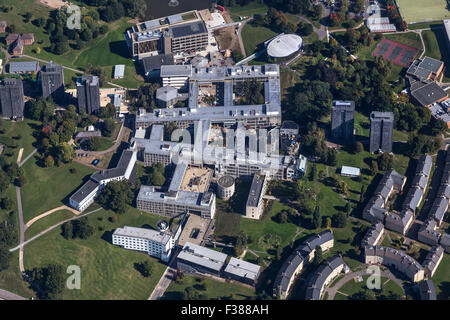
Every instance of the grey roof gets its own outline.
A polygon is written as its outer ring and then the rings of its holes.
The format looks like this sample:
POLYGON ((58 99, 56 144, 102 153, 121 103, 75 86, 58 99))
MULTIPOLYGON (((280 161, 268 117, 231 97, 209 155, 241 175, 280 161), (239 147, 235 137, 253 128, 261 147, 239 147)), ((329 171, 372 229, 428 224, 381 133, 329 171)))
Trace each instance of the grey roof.
POLYGON ((9 67, 9 73, 18 73, 35 72, 39 71, 39 63, 36 61, 21 61, 19 62, 10 62, 9 67))
POLYGON ((433 203, 433 205, 430 211, 430 216, 434 218, 439 224, 441 223, 448 209, 449 204, 449 200, 447 198, 443 197, 437 197, 433 203))
POLYGON ((422 60, 418 60, 414 61, 408 69, 407 74, 415 77, 419 79, 419 80, 423 80, 428 79, 431 75, 432 73, 436 74, 439 70, 443 64, 443 62, 426 56, 422 60))
POLYGON ((172 204, 181 205, 188 207, 208 207, 212 205, 213 196, 210 192, 201 193, 181 190, 177 191, 161 192, 156 192, 153 187, 149 186, 142 185, 139 191, 137 199, 142 201, 146 201, 164 203, 172 204))
POLYGON ((282 293, 287 293, 288 288, 290 281, 293 276, 296 269, 303 263, 308 261, 308 257, 311 252, 315 250, 316 246, 320 246, 329 241, 334 239, 333 234, 331 230, 326 230, 314 235, 309 237, 299 246, 298 246, 283 264, 279 271, 275 280, 273 289, 275 294, 280 287, 282 293))
POLYGON ((124 77, 125 69, 125 65, 121 64, 122 65, 115 65, 114 70, 114 78, 119 77, 117 78, 122 78, 124 77))
POLYGON ((395 262, 394 263, 401 265, 412 274, 415 274, 423 269, 422 265, 420 264, 414 259, 402 251, 397 250, 393 248, 381 246, 375 246, 371 247, 365 247, 365 256, 375 256, 383 258, 382 264, 385 264, 385 259, 389 259, 387 263, 395 262))
POLYGON ((288 120, 286 120, 282 122, 281 129, 294 129, 298 130, 299 129, 299 125, 294 121, 288 120))
POLYGON ((337 255, 328 259, 321 264, 317 269, 315 273, 309 276, 307 283, 307 287, 305 296, 305 300, 320 300, 320 295, 323 288, 327 279, 334 270, 344 265, 345 264, 341 256, 337 255))
POLYGON ((431 282, 433 281, 428 279, 420 282, 419 285, 420 295, 422 300, 435 300, 437 299, 435 287, 433 282, 431 282))
POLYGON ((373 246, 377 244, 376 241, 378 238, 380 234, 384 232, 384 227, 382 223, 378 222, 371 225, 371 226, 364 237, 361 243, 362 248, 363 247, 368 246, 373 246))
POLYGON ((96 172, 91 175, 91 179, 100 183, 101 181, 114 178, 119 177, 124 175, 128 167, 133 156, 134 151, 130 150, 123 150, 122 154, 116 167, 114 168, 98 171, 96 172))
POLYGON ((173 65, 174 63, 174 58, 172 53, 168 53, 170 54, 160 54, 155 56, 151 56, 143 58, 142 61, 145 73, 147 73, 151 72, 155 70, 160 70, 163 65, 173 65))
POLYGON ((84 86, 85 84, 85 83, 90 86, 98 86, 99 82, 99 80, 98 76, 88 75, 84 75, 78 78, 77 77, 76 85, 79 86, 84 86))
POLYGON ((422 264, 426 270, 428 270, 430 274, 434 273, 434 272, 437 268, 439 265, 444 254, 444 250, 442 246, 436 246, 433 246, 427 255, 423 263, 422 264))
POLYGON ((187 77, 191 76, 192 72, 192 66, 190 65, 161 65, 161 72, 160 74, 162 78, 167 77, 174 77, 172 76, 181 77, 187 77))
POLYGON ((176 38, 190 36, 196 35, 204 33, 208 33, 205 25, 203 21, 196 21, 194 22, 188 23, 174 26, 170 27, 170 31, 173 37, 176 38))
POLYGON ((416 89, 410 92, 414 99, 423 106, 428 106, 445 98, 449 96, 439 85, 434 82, 428 83, 423 83, 423 85, 416 89))
POLYGON ((231 187, 235 182, 234 178, 232 176, 226 175, 219 178, 218 182, 217 182, 219 186, 226 188, 231 187))
POLYGON ((440 240, 439 244, 443 246, 446 252, 449 252, 450 250, 450 234, 446 233, 444 234, 443 234, 440 240))
POLYGON ((360 174, 360 168, 347 166, 342 166, 341 171, 341 175, 346 175, 359 176, 360 174))
POLYGON ((412 186, 409 190, 406 197, 404 202, 403 207, 410 210, 415 211, 419 204, 423 196, 424 189, 419 186, 412 186))
POLYGON ((159 27, 161 25, 159 21, 161 19, 155 19, 153 20, 146 21, 142 24, 144 24, 146 30, 151 29, 157 27, 159 27))
POLYGON ((252 182, 247 201, 246 206, 257 207, 260 199, 263 195, 262 192, 266 177, 264 176, 266 175, 255 174, 252 182))
POLYGON ((437 224, 435 220, 431 218, 429 218, 421 227, 419 230, 418 235, 418 240, 422 242, 426 243, 430 245, 434 245, 438 244, 441 237, 441 234, 437 231, 435 230, 437 226, 437 224))
POLYGON ((187 242, 179 254, 177 258, 186 261, 208 268, 213 270, 220 271, 225 263, 227 255, 220 252, 187 242))
POLYGON ((183 162, 181 162, 177 164, 177 165, 171 181, 170 185, 168 189, 170 191, 177 191, 180 189, 184 175, 186 171, 187 167, 187 163, 183 162))
POLYGON ((231 258, 228 264, 225 269, 225 272, 239 277, 244 278, 250 279, 254 281, 258 278, 261 268, 259 265, 253 264, 243 260, 232 257, 231 258))
POLYGON ((183 19, 181 15, 182 14, 177 14, 169 16, 168 15, 167 19, 170 25, 171 24, 178 23, 178 22, 182 22, 183 20, 183 19))
POLYGON ((152 141, 163 141, 164 135, 164 126, 162 125, 152 125, 151 132, 149 140, 152 141))
POLYGON ((165 246, 170 240, 171 236, 167 233, 155 230, 143 228, 132 227, 128 226, 124 226, 123 228, 118 228, 114 231, 113 236, 121 236, 130 237, 149 240, 159 243, 165 246))
POLYGON ((99 183, 92 180, 89 180, 79 188, 70 198, 77 203, 81 202, 90 194, 97 188, 99 187, 99 183))
POLYGON ((169 86, 165 86, 157 89, 156 94, 156 99, 166 102, 172 101, 178 97, 178 92, 176 88, 169 86))

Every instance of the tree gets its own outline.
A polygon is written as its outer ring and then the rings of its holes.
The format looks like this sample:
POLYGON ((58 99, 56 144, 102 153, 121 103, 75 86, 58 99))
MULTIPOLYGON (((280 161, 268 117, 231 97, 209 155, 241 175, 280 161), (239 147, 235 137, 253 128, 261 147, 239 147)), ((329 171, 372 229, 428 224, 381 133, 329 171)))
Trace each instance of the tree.
POLYGON ((73 238, 73 228, 72 223, 73 222, 69 221, 65 223, 61 226, 62 231, 61 234, 65 239, 69 239, 73 238))
POLYGON ((343 228, 346 226, 347 222, 347 217, 345 213, 341 212, 339 212, 333 216, 334 220, 335 227, 339 228, 343 228))
POLYGON ((111 137, 113 133, 115 128, 115 124, 113 120, 111 119, 105 119, 102 126, 102 134, 106 137, 111 137))
POLYGON ((6 197, 1 200, 1 205, 2 209, 7 210, 12 210, 14 206, 14 202, 11 198, 7 197, 6 197))
POLYGON ((88 140, 87 146, 89 150, 96 151, 100 149, 101 145, 101 138, 99 137, 94 137, 88 140))
POLYGON ((392 168, 394 160, 393 155, 392 155, 388 153, 383 153, 377 157, 378 168, 379 168, 382 170, 387 170, 392 168))
POLYGON ((16 185, 20 187, 22 187, 26 184, 27 180, 24 174, 22 173, 18 175, 16 181, 16 185))
POLYGON ((127 16, 132 17, 141 18, 145 18, 147 7, 146 1, 142 0, 131 0, 125 4, 126 12, 127 16))
POLYGON ((44 163, 45 167, 53 167, 55 163, 54 158, 50 155, 48 155, 45 159, 44 163))
POLYGON ((8 269, 9 267, 11 256, 9 249, 5 243, 1 242, 0 243, 0 271, 8 269))
POLYGON ((378 171, 378 164, 376 160, 372 160, 371 163, 371 165, 370 172, 372 176, 376 175, 378 171))
POLYGON ((73 147, 68 144, 69 143, 63 142, 57 149, 57 154, 58 162, 68 163, 72 161, 75 155, 75 153, 73 147))
POLYGON ((320 210, 319 206, 316 206, 313 217, 313 225, 315 229, 319 228, 320 227, 321 217, 320 210))
POLYGON ((354 151, 355 153, 359 153, 363 151, 364 149, 363 145, 362 143, 358 141, 358 143, 357 141, 354 145, 354 151))
POLYGON ((331 229, 332 222, 330 217, 327 217, 326 219, 326 223, 325 228, 327 229, 331 229))
POLYGON ((313 264, 314 266, 318 266, 323 260, 323 254, 322 249, 319 245, 317 246, 316 246, 314 255, 313 264))
POLYGON ((121 181, 115 181, 108 183, 106 187, 102 191, 98 197, 96 201, 106 209, 112 210, 118 213, 124 213, 126 209, 126 206, 131 204, 134 197, 134 195, 131 189, 131 184, 128 180, 121 181))
POLYGON ((135 266, 136 270, 137 270, 141 273, 143 277, 147 277, 146 278, 151 276, 153 271, 153 265, 149 262, 151 261, 146 260, 146 261, 140 263, 136 263, 135 266))
POLYGON ((285 223, 288 221, 288 216, 287 212, 283 210, 284 211, 279 212, 277 215, 277 219, 278 223, 284 224, 285 223))

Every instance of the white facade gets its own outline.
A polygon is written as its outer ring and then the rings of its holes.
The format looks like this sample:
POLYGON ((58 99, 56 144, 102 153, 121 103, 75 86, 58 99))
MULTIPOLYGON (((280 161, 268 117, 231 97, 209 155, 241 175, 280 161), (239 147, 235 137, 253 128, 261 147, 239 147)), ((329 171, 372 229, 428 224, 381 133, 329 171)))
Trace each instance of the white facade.
POLYGON ((112 243, 127 249, 145 252, 152 256, 160 259, 165 262, 166 262, 170 259, 171 251, 175 244, 175 239, 169 233, 148 229, 125 226, 124 228, 117 228, 112 235, 112 243))

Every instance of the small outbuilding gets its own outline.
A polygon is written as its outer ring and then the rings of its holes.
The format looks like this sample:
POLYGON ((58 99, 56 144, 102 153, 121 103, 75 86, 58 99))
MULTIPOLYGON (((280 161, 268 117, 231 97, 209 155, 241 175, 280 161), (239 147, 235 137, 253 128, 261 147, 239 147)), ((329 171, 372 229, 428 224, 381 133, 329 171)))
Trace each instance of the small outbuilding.
POLYGON ((346 166, 342 166, 341 171, 341 176, 345 176, 354 177, 360 176, 360 168, 346 166))

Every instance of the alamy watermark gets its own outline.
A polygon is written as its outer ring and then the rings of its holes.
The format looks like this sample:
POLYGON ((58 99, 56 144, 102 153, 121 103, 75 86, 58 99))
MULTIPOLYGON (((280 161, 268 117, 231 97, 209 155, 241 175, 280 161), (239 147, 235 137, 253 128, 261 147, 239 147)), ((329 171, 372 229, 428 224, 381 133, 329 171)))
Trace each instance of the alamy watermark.
POLYGON ((70 290, 72 290, 77 289, 77 290, 81 289, 81 270, 79 266, 77 265, 69 265, 67 269, 66 273, 71 275, 66 279, 66 287, 70 290))
POLYGON ((367 268, 366 273, 371 275, 367 279, 366 283, 366 287, 371 290, 381 290, 381 272, 380 267, 372 265, 367 268))
POLYGON ((67 6, 67 10, 66 10, 69 16, 68 16, 66 25, 68 29, 72 30, 75 29, 81 29, 81 10, 79 6, 73 4, 69 4, 71 5, 67 6))

